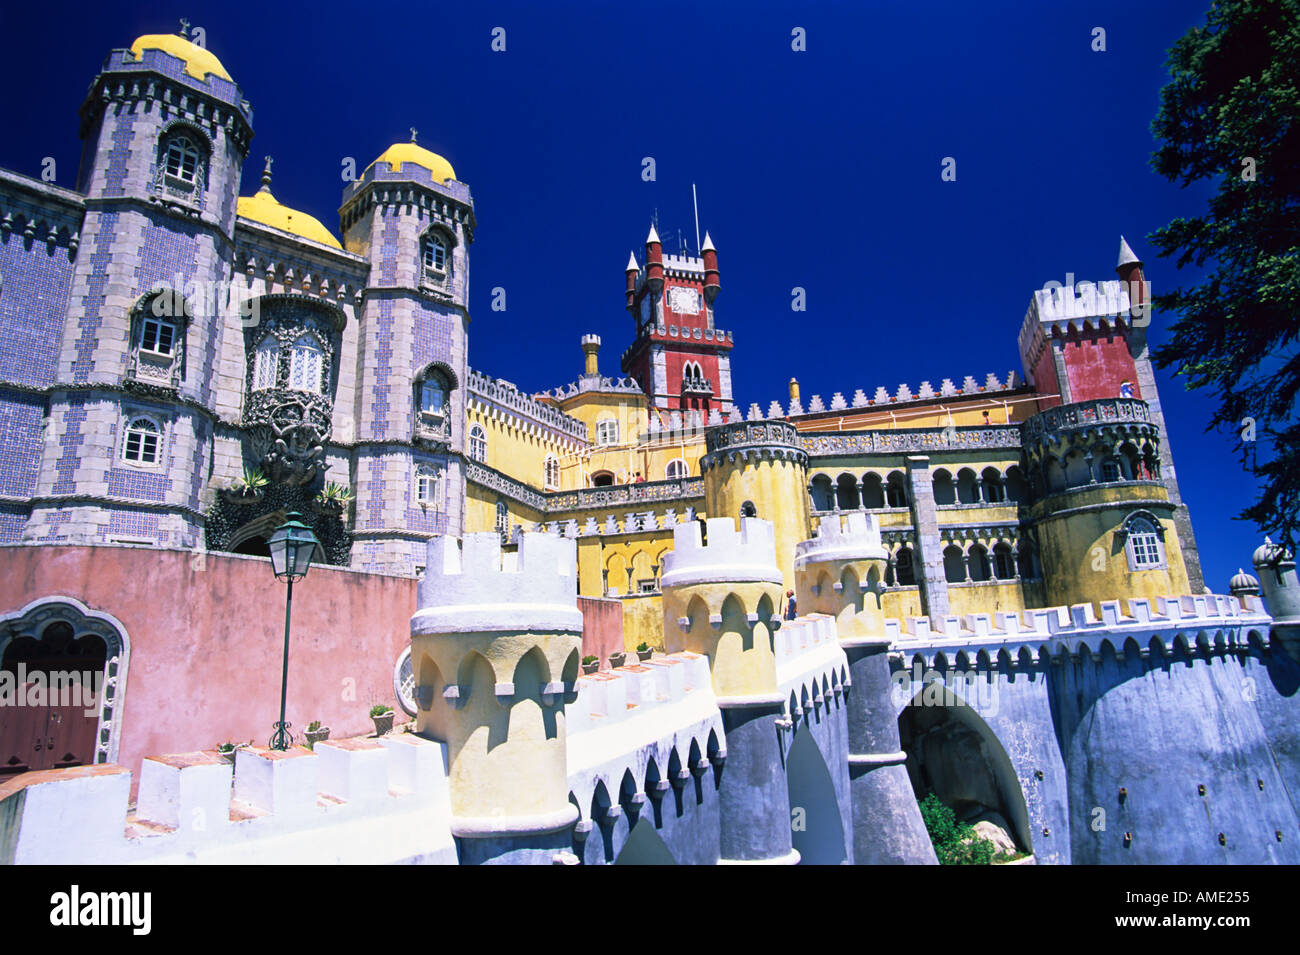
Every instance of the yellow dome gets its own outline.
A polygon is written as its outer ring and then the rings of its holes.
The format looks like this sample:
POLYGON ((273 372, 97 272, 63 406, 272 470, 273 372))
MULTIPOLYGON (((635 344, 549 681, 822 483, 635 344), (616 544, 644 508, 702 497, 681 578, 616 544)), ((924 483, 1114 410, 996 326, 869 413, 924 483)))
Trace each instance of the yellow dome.
POLYGON ((299 236, 338 249, 342 249, 340 242, 314 217, 284 206, 275 199, 267 188, 249 197, 239 197, 237 201, 237 215, 273 228, 299 236))
POLYGON ((179 58, 186 63, 185 72, 201 80, 211 73, 227 81, 234 82, 220 62, 211 52, 192 43, 184 37, 174 34, 145 35, 136 39, 130 49, 138 61, 145 49, 157 49, 179 58))
POLYGON ((386 149, 367 169, 379 162, 387 162, 391 164, 394 171, 399 171, 404 163, 411 163, 425 168, 431 172, 435 181, 440 182, 456 178, 453 167, 446 159, 414 143, 397 143, 386 149))

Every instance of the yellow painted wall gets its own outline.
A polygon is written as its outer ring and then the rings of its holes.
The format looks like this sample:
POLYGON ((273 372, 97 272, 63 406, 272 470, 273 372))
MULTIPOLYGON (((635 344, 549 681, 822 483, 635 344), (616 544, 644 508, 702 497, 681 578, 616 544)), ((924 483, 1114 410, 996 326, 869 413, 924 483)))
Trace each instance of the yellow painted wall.
POLYGON ((810 517, 805 468, 793 461, 781 459, 721 461, 704 475, 706 507, 710 516, 738 519, 745 500, 754 502, 758 518, 773 522, 777 565, 783 573, 784 590, 794 589, 795 581, 793 566, 795 544, 810 537, 810 517))
POLYGON ((1153 484, 1123 487, 1091 486, 1053 496, 1032 506, 1031 517, 1037 524, 1046 600, 1049 605, 1091 602, 1098 611, 1101 600, 1188 594, 1189 584, 1165 487, 1153 484), (1164 527, 1165 569, 1130 571, 1125 546, 1114 532, 1134 509, 1150 510, 1164 527), (1096 509, 1072 513, 1061 513, 1088 506, 1096 509))
POLYGON ((649 646, 661 651, 666 651, 664 636, 663 598, 661 593, 620 598, 623 609, 623 635, 625 651, 631 654, 640 643, 644 642, 649 646))
POLYGON ((1030 606, 1026 601, 1024 591, 1018 583, 1013 581, 1002 583, 985 582, 966 584, 948 584, 950 614, 964 615, 974 613, 983 613, 991 615, 997 612, 1019 612, 1030 606))
POLYGON ((743 696, 772 693, 777 689, 774 647, 770 629, 772 616, 777 614, 783 592, 778 585, 765 583, 736 583, 732 584, 705 584, 668 588, 663 595, 663 627, 666 650, 671 653, 686 649, 709 657, 715 693, 720 696, 743 696), (689 629, 683 632, 677 621, 684 616, 690 621, 689 629), (720 626, 714 629, 709 618, 714 614, 722 616, 720 626), (751 627, 746 620, 749 613, 758 614, 758 622, 751 627))
POLYGON ((506 420, 487 415, 476 402, 471 402, 467 415, 466 448, 468 453, 470 431, 476 424, 484 429, 487 436, 487 465, 533 487, 542 489, 544 482, 544 462, 548 454, 553 455, 561 462, 561 475, 563 480, 566 462, 572 472, 575 460, 573 443, 558 438, 548 431, 533 433, 506 420))

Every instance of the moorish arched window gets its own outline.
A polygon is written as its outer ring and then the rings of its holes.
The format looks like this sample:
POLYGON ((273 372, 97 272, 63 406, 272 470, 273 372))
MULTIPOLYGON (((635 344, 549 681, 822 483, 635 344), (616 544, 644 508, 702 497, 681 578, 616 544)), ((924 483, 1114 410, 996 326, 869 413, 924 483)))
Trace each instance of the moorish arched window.
POLYGON ((127 463, 139 465, 154 465, 159 462, 161 454, 161 431, 157 423, 148 417, 140 416, 130 420, 125 429, 125 434, 122 450, 122 459, 127 463))
POLYGON ((1137 571, 1157 569, 1167 566, 1164 545, 1165 528, 1154 515, 1146 511, 1136 511, 1128 516, 1117 533, 1123 537, 1130 571, 1137 571))
POLYGON ((289 389, 319 394, 323 392, 323 349, 314 337, 305 333, 292 344, 290 354, 289 389))
POLYGON ((547 490, 557 490, 560 485, 560 465, 558 459, 553 455, 548 454, 544 463, 544 488, 547 490))
POLYGON ((274 335, 268 334, 262 340, 257 347, 254 354, 253 377, 252 389, 257 390, 269 389, 276 387, 278 375, 279 345, 274 335))
POLYGON ((684 459, 679 458, 672 461, 667 464, 665 475, 667 480, 678 480, 685 479, 688 474, 688 467, 684 459))

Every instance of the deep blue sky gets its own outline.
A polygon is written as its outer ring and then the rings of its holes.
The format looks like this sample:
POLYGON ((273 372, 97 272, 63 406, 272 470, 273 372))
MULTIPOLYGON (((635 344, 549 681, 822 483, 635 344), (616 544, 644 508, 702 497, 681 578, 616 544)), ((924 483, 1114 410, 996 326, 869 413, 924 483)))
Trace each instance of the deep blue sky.
MULTIPOLYGON (((1202 18, 1209 1, 853 3, 810 5, 577 3, 208 5, 164 3, 26 4, 0 10, 9 92, 0 106, 0 166, 38 176, 43 156, 57 158, 60 184, 72 186, 78 157, 77 110, 105 54, 144 33, 174 31, 181 15, 207 31, 207 41, 253 105, 256 134, 242 192, 254 192, 264 154, 275 155, 275 196, 336 228, 343 156, 363 166, 416 125, 422 144, 445 155, 474 192, 479 227, 472 253, 470 364, 533 391, 567 382, 581 371, 580 334, 603 335, 602 371, 612 375, 633 328, 623 305, 623 270, 630 248, 639 248, 656 207, 668 251, 675 251, 677 229, 692 237, 691 182, 698 183, 701 222, 718 246, 723 289, 715 306, 718 326, 734 331, 733 371, 737 401, 767 406, 796 375, 806 396, 866 390, 1020 369, 1016 336, 1033 291, 1049 280, 1112 278, 1120 233, 1127 235, 1157 291, 1194 278, 1157 259, 1144 236, 1173 217, 1202 210, 1207 191, 1179 189, 1150 172, 1151 133, 1168 47, 1202 18), (807 289, 807 313, 789 310, 794 285, 807 289), (494 286, 507 289, 507 312, 488 308, 494 286), (939 179, 944 156, 957 159, 957 182, 939 179), (807 52, 790 50, 795 25, 807 29, 807 52), (657 182, 641 181, 644 156, 657 160, 657 182), (1091 51, 1091 30, 1106 28, 1107 51, 1091 51), (506 28, 506 53, 489 49, 496 26, 506 28)), ((1255 496, 1255 483, 1234 461, 1228 436, 1202 433, 1211 405, 1163 373, 1159 379, 1179 474, 1197 531, 1207 580, 1218 593, 1259 542, 1254 528, 1231 517, 1255 496)), ((1157 313, 1151 339, 1163 341, 1167 320, 1157 313)))

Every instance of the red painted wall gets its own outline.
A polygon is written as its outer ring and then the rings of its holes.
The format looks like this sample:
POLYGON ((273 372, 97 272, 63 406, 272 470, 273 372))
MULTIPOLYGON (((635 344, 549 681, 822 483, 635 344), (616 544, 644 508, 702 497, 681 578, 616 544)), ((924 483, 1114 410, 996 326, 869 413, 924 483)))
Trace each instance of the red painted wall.
MULTIPOLYGON (((272 574, 269 559, 205 554, 200 564, 191 553, 140 548, 27 546, 0 548, 0 613, 11 613, 38 599, 70 595, 92 610, 109 613, 122 623, 131 648, 126 688, 119 698, 121 730, 118 762, 137 774, 144 756, 209 749, 226 740, 265 744, 278 720, 286 589, 272 574)), ((317 718, 338 737, 374 732, 367 710, 377 701, 397 707, 392 686, 393 665, 409 641, 409 620, 416 608, 416 581, 316 566, 294 586, 286 716, 296 737, 317 718)))
MULTIPOLYGON (((1060 389, 1056 374, 1052 343, 1049 341, 1040 356, 1034 371, 1036 391, 1041 395, 1059 395, 1060 389)), ((1039 404, 1041 410, 1063 403, 1059 397, 1041 398, 1039 404)))
POLYGON ((1135 366, 1123 334, 1102 332, 1081 339, 1072 337, 1064 343, 1064 356, 1073 402, 1119 397, 1121 381, 1131 382, 1134 398, 1141 398, 1135 366))
POLYGON ((578 596, 578 606, 583 615, 583 629, 582 656, 594 655, 600 658, 602 669, 608 669, 608 653, 624 649, 623 634, 623 612, 621 600, 578 596))

